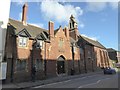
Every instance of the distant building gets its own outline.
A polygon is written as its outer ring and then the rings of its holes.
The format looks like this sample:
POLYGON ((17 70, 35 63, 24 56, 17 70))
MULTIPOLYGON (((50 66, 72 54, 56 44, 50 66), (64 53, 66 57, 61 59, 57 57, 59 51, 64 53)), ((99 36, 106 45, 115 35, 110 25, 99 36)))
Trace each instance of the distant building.
POLYGON ((107 50, 108 52, 109 58, 117 63, 118 61, 118 57, 117 59, 118 54, 117 56, 117 50, 116 50, 112 48, 108 48, 107 50))
POLYGON ((58 29, 54 29, 54 22, 50 21, 48 30, 43 29, 32 25, 28 24, 26 20, 27 20, 26 16, 28 7, 26 3, 23 7, 23 10, 22 21, 12 20, 14 19, 9 19, 6 38, 5 53, 5 59, 8 63, 7 70, 7 77, 6 81, 10 82, 18 82, 27 81, 31 80, 33 68, 35 65, 36 69, 36 79, 43 79, 49 76, 49 77, 65 75, 77 74, 90 72, 95 71, 99 68, 108 67, 109 67, 109 60, 108 54, 105 47, 98 42, 85 37, 81 36, 78 31, 77 23, 75 20, 75 16, 74 18, 72 14, 69 21, 69 26, 67 27, 62 28, 61 25, 58 29))
POLYGON ((120 51, 118 51, 117 54, 118 63, 120 63, 120 51))
POLYGON ((97 41, 90 39, 84 36, 81 36, 81 34, 78 42, 80 45, 80 50, 81 48, 83 52, 84 50, 85 55, 86 56, 82 55, 84 60, 86 60, 87 64, 87 66, 89 66, 91 62, 93 66, 92 67, 93 69, 97 69, 99 67, 103 68, 108 67, 109 67, 109 58, 107 50, 102 44, 97 41))

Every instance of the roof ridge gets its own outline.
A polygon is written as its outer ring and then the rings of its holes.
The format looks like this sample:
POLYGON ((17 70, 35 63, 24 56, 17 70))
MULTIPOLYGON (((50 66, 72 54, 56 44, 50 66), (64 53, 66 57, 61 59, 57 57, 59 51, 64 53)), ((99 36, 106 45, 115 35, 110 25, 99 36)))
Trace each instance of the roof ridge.
MULTIPOLYGON (((42 29, 46 31, 48 31, 46 29, 39 27, 36 26, 32 24, 27 23, 28 26, 31 26, 42 29)), ((10 18, 9 19, 22 23, 21 21, 10 18)))
POLYGON ((98 40, 93 40, 89 38, 84 36, 85 35, 80 35, 83 39, 92 44, 95 46, 103 48, 107 49, 106 48, 106 47, 101 44, 98 40))
POLYGON ((95 40, 89 37, 82 35, 81 36, 89 39, 94 41, 98 41, 99 40, 95 40))
POLYGON ((9 19, 22 23, 21 21, 13 19, 14 18, 9 18, 9 19))

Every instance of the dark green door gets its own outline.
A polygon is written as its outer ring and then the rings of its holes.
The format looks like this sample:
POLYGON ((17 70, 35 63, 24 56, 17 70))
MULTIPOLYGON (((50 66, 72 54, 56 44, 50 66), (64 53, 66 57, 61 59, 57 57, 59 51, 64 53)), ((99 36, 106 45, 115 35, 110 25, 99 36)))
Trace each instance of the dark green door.
POLYGON ((57 72, 58 74, 62 74, 65 73, 65 58, 61 56, 61 57, 58 58, 57 65, 57 72))

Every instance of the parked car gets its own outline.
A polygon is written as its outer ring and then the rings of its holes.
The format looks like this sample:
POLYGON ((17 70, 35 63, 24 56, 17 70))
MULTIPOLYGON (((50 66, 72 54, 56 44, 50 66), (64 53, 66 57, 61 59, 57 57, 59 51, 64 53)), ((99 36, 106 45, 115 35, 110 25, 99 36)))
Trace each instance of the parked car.
POLYGON ((116 74, 116 70, 112 68, 104 68, 104 74, 116 74))
POLYGON ((116 63, 116 67, 119 68, 120 68, 120 63, 116 63))

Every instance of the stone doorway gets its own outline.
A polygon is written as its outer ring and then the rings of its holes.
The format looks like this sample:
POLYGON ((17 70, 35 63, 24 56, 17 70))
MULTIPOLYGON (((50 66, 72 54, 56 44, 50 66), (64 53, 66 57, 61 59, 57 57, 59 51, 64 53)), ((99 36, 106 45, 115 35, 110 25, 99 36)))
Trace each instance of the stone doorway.
POLYGON ((60 74, 64 74, 65 72, 65 58, 63 56, 59 56, 61 57, 58 57, 57 64, 57 73, 60 74))

